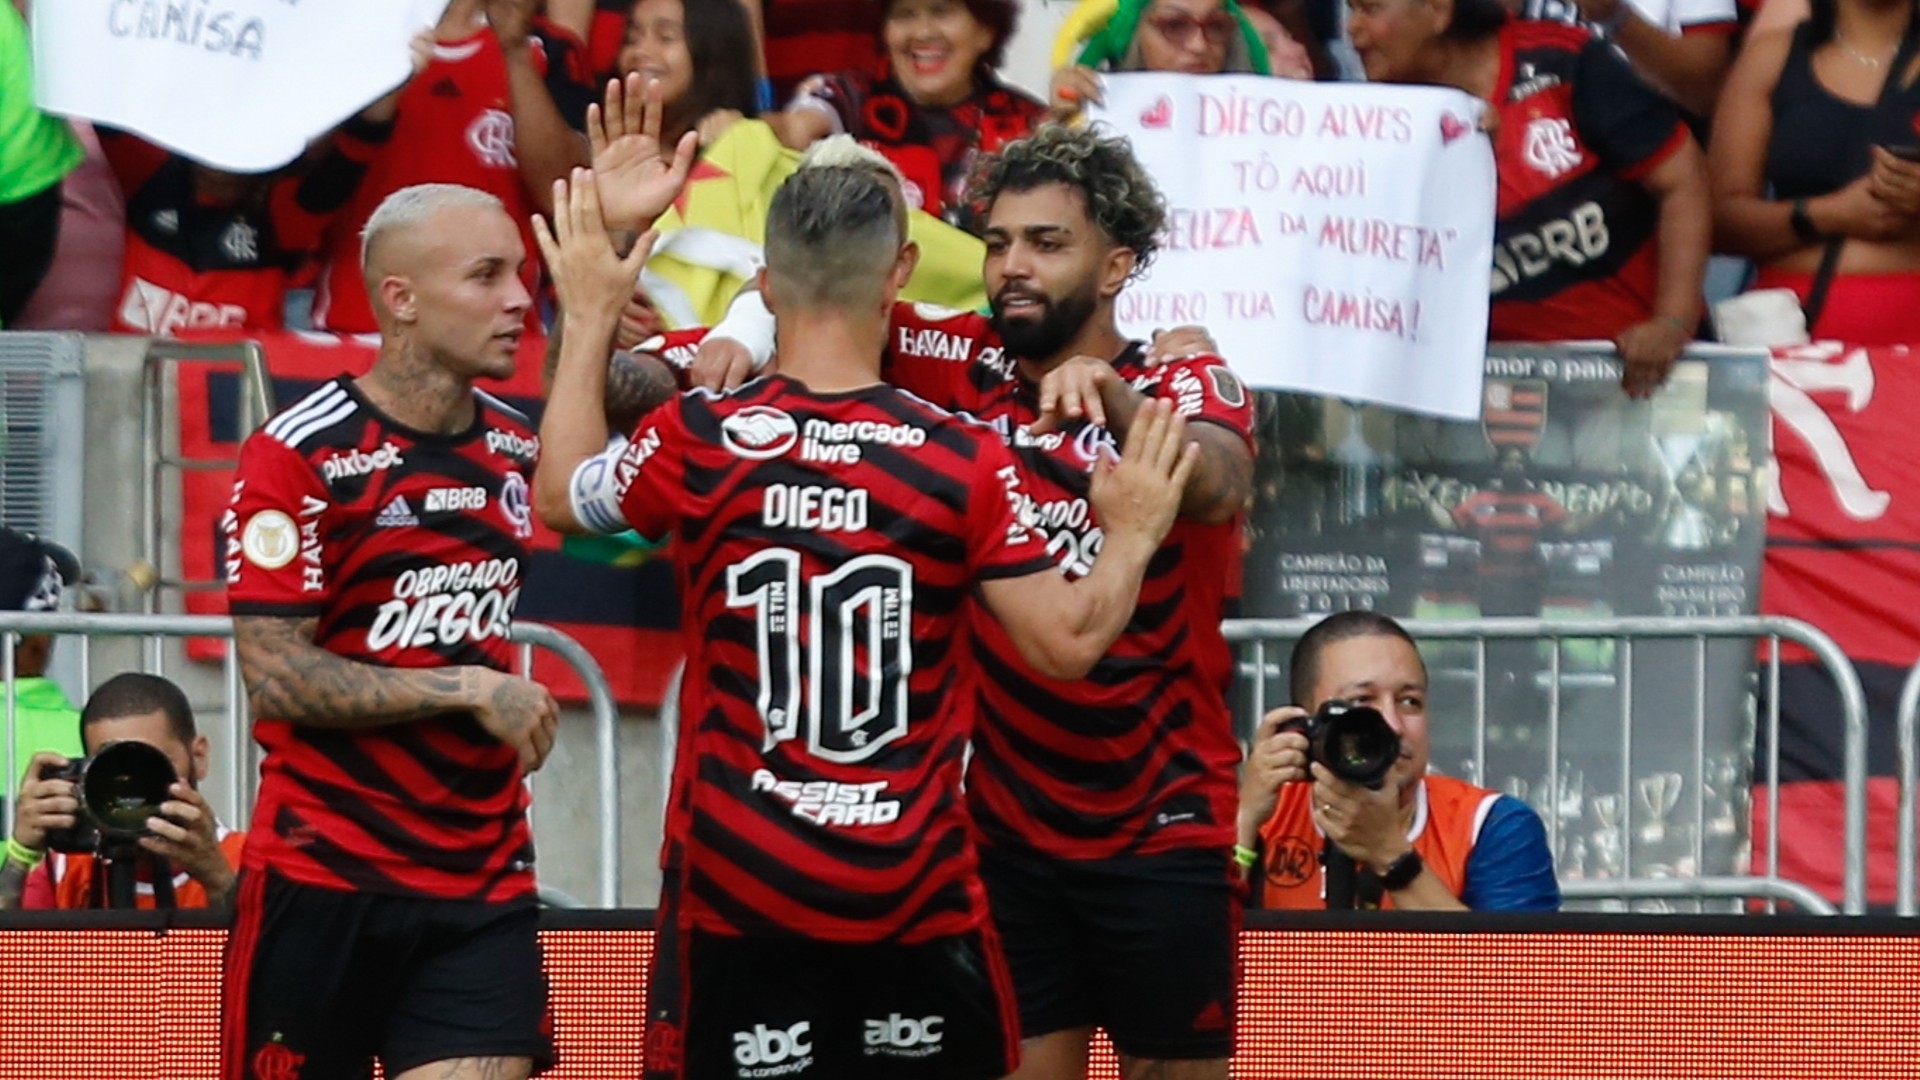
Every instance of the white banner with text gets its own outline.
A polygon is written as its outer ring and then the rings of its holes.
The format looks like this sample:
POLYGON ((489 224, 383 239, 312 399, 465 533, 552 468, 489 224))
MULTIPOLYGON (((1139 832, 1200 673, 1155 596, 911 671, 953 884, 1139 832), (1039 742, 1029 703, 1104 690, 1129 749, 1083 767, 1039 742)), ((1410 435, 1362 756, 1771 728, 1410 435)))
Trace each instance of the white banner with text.
POLYGON ((1168 200, 1170 214, 1162 251, 1148 272, 1119 296, 1117 312, 1122 329, 1137 338, 1174 325, 1195 324, 1209 329, 1226 358, 1255 386, 1320 394, 1465 420, 1480 416, 1496 188, 1492 146, 1478 128, 1483 102, 1453 89, 1299 82, 1257 76, 1109 75, 1104 107, 1093 110, 1094 121, 1126 137, 1168 200))
POLYGON ((436 23, 448 0, 58 0, 33 6, 36 99, 44 110, 124 129, 222 170, 264 172, 290 163, 315 139, 402 82, 410 72, 409 41, 415 33, 436 23))

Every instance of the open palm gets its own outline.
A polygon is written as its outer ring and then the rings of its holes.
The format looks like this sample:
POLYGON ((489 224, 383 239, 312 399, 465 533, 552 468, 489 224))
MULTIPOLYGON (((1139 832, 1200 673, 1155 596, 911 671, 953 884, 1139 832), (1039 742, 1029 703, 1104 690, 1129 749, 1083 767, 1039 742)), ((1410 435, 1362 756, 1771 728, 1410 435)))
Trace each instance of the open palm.
POLYGON ((678 196, 689 174, 698 145, 697 133, 686 133, 668 158, 661 143, 660 131, 664 109, 657 84, 647 85, 637 73, 609 81, 603 105, 590 105, 587 126, 592 152, 592 168, 606 225, 613 230, 640 230, 649 227, 678 196))

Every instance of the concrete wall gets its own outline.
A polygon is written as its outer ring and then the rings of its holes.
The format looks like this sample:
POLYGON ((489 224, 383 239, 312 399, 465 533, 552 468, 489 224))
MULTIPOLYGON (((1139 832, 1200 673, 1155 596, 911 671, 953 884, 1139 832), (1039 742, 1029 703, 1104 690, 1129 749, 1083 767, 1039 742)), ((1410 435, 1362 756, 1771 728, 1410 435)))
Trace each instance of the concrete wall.
MULTIPOLYGON (((116 593, 120 610, 143 610, 147 597, 133 584, 144 549, 147 478, 143 467, 144 339, 107 336, 88 338, 85 499, 81 560, 116 593)), ((594 733, 591 717, 581 708, 566 711, 555 751, 535 780, 535 830, 541 882, 591 905, 597 900, 599 813, 594 733)), ((241 824, 235 806, 248 803, 256 781, 250 743, 237 739, 229 713, 228 677, 220 664, 190 662, 178 642, 150 649, 135 641, 99 641, 89 649, 85 674, 66 678, 76 703, 84 696, 82 681, 95 685, 116 672, 133 669, 159 670, 184 685, 204 729, 214 743, 213 766, 204 790, 217 811, 229 824, 241 824)), ((657 900, 662 784, 660 724, 655 716, 638 713, 622 717, 619 727, 622 833, 620 868, 622 902, 628 906, 650 906, 657 900)), ((183 533, 177 484, 164 482, 154 502, 161 521, 162 552, 157 562, 171 578, 178 575, 178 544, 183 533)), ((176 436, 171 407, 164 408, 161 436, 173 447, 176 436)), ((70 655, 66 670, 77 671, 78 641, 66 641, 58 647, 70 655)), ((206 535, 212 522, 188 523, 193 535, 206 535)), ((163 606, 179 612, 177 596, 163 606)))

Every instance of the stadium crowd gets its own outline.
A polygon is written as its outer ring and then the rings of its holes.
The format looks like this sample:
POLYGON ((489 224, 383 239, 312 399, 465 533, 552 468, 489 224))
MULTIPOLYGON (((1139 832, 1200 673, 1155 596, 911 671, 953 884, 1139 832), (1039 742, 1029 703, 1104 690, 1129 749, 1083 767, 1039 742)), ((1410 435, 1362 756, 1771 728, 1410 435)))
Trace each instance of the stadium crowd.
MULTIPOLYGON (((176 690, 130 675, 36 726, 0 873, 0 905, 100 906, 101 878, 47 839, 77 823, 78 798, 59 768, 118 739, 158 745, 176 774, 147 841, 146 894, 178 868, 181 904, 232 905, 223 1040, 228 1077, 297 1054, 311 1076, 349 1076, 377 1057, 393 1076, 526 1076, 550 1062, 552 1034, 534 927, 527 775, 552 749, 558 707, 543 686, 504 674, 514 581, 535 530, 675 537, 686 626, 699 626, 663 854, 662 938, 649 1019, 648 1076, 716 1075, 809 1052, 827 1076, 1079 1077, 1093 1027, 1110 1032, 1128 1075, 1224 1079, 1235 1019, 1234 946, 1242 906, 1321 907, 1337 847, 1366 907, 1552 911, 1560 902, 1542 822, 1519 800, 1427 772, 1426 666, 1404 630, 1381 615, 1332 615, 1294 651, 1291 696, 1241 748, 1227 716, 1232 659, 1221 633, 1253 485, 1253 400, 1199 326, 1134 343, 1117 329, 1115 304, 1160 249, 1166 202, 1130 148, 1079 123, 1112 72, 1235 73, 1454 87, 1483 99, 1498 173, 1490 339, 1613 342, 1629 397, 1652 395, 1691 342, 1759 334, 1736 286, 1709 295, 1709 258, 1800 300, 1805 319, 1768 345, 1820 337, 1881 346, 1920 341, 1920 26, 1911 0, 1528 0, 1086 0, 1067 22, 1044 98, 1002 76, 1021 7, 1013 0, 457 0, 414 42, 412 75, 270 176, 223 173, 139 137, 41 114, 32 103, 25 4, 0 3, 0 326, 148 334, 292 328, 379 335, 374 367, 295 400, 247 441, 226 529, 237 649, 266 757, 251 833, 227 832, 196 792, 208 752, 176 690), (687 321, 638 277, 691 175, 749 140, 786 165, 764 216, 765 263, 747 288, 687 321), (1374 709, 1399 739, 1391 770, 1372 785, 1335 773, 1298 727, 1333 703, 1374 709), (924 253, 957 235, 978 237, 985 312, 936 312, 902 299, 924 253), (522 337, 551 332, 549 402, 538 424, 483 391, 512 370, 522 337), (859 1030, 878 1007, 860 988, 910 981, 922 996, 888 1005, 946 1018, 947 1034, 859 1030), (458 641, 381 599, 459 606, 469 596, 458 641), (1038 530, 1035 507, 1079 505, 1081 522, 1038 530), (880 675, 833 670, 842 655, 874 663, 880 675)), ((69 555, 8 535, 25 611, 71 575, 69 555)))

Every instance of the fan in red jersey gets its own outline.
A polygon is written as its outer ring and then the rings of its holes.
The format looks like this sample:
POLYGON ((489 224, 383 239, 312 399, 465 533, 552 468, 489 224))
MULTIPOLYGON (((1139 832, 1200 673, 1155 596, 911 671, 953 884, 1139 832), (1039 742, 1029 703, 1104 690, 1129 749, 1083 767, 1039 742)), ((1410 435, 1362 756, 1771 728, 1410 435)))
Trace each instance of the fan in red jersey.
MULTIPOLYGON (((1087 498, 1090 469, 1148 401, 1165 400, 1189 420, 1201 453, 1174 528, 1152 563, 1127 631, 1087 677, 1064 681, 1032 668, 992 623, 980 624, 973 647, 987 705, 967 779, 969 802, 982 836, 982 871, 1017 987, 1026 1046, 1021 1077, 1080 1077, 1092 1027, 1106 1027, 1129 1070, 1167 1068, 1190 1077, 1225 1077, 1232 1036, 1238 900, 1230 869, 1239 754, 1226 701, 1232 658, 1219 628, 1239 575, 1240 512, 1252 488, 1252 396, 1222 360, 1205 353, 1155 365, 1114 327, 1114 297, 1154 254, 1165 211, 1160 196, 1124 142, 1052 126, 1011 145, 977 178, 973 194, 987 215, 985 272, 993 318, 896 304, 889 340, 888 379, 922 398, 984 418, 1010 443, 1028 478, 1029 517, 1071 577, 1103 566, 1108 525, 1087 498)), ((701 356, 694 377, 711 382, 720 368, 701 356)))
POLYGON ((225 961, 221 1075, 229 1080, 265 1075, 263 1064, 298 1060, 303 1080, 363 1077, 375 1057, 397 1079, 523 1077, 553 1057, 539 947, 525 776, 550 750, 558 709, 544 687, 509 675, 509 628, 533 534, 529 480, 540 445, 526 419, 473 385, 510 375, 530 297, 519 276, 526 260, 516 224, 493 195, 453 185, 425 185, 397 191, 369 218, 362 267, 382 325, 381 351, 366 376, 332 380, 280 412, 243 444, 226 532, 230 610, 264 762, 225 961))
MULTIPOLYGON (((98 128, 103 151, 126 198, 126 252, 112 330, 170 337, 182 331, 281 329, 288 282, 305 257, 315 251, 333 214, 352 198, 369 164, 391 136, 404 83, 338 127, 324 142, 326 149, 311 163, 259 177, 218 171, 127 132, 98 128)), ((413 42, 414 76, 427 67, 435 46, 424 30, 413 42)))
MULTIPOLYGON (((439 22, 431 62, 404 90, 394 131, 386 149, 374 159, 359 190, 328 232, 313 319, 319 328, 342 333, 369 333, 378 323, 359 276, 360 234, 371 213, 388 195, 409 185, 454 182, 492 193, 503 202, 520 229, 523 244, 532 251, 527 215, 542 204, 549 182, 585 159, 585 147, 570 124, 578 124, 590 98, 581 47, 571 36, 532 14, 537 0, 452 0, 439 22)), ((538 284, 537 262, 531 258, 520 273, 530 291, 538 284)))
POLYGON ((974 625, 996 625, 1028 663, 1058 679, 1087 672, 1123 628, 1196 459, 1182 420, 1165 404, 1145 408, 1122 455, 1102 454, 1089 495, 1108 525, 1106 556, 1094 573, 1070 583, 1026 518, 1023 475, 995 431, 880 382, 889 304, 912 271, 901 201, 871 169, 816 163, 787 180, 770 207, 762 284, 785 344, 781 373, 726 396, 686 394, 650 414, 628 440, 608 450, 602 408, 607 356, 641 249, 622 262, 612 253, 588 182, 577 178, 568 221, 542 243, 565 309, 565 344, 543 426, 547 455, 536 478, 536 505, 556 529, 675 534, 689 652, 681 741, 667 828, 660 950, 650 991, 648 1077, 757 1075, 892 1080, 1002 1077, 1018 1054, 1011 991, 990 925, 960 783, 964 750, 980 705, 967 645, 974 625))
POLYGON ((1642 81, 1615 46, 1574 27, 1510 18, 1501 0, 1355 0, 1349 22, 1350 35, 1371 81, 1450 86, 1487 100, 1498 176, 1490 336, 1499 341, 1609 340, 1620 354, 1623 387, 1632 397, 1646 397, 1661 385, 1699 321, 1703 280, 1713 222, 1704 160, 1676 104, 1642 81))

